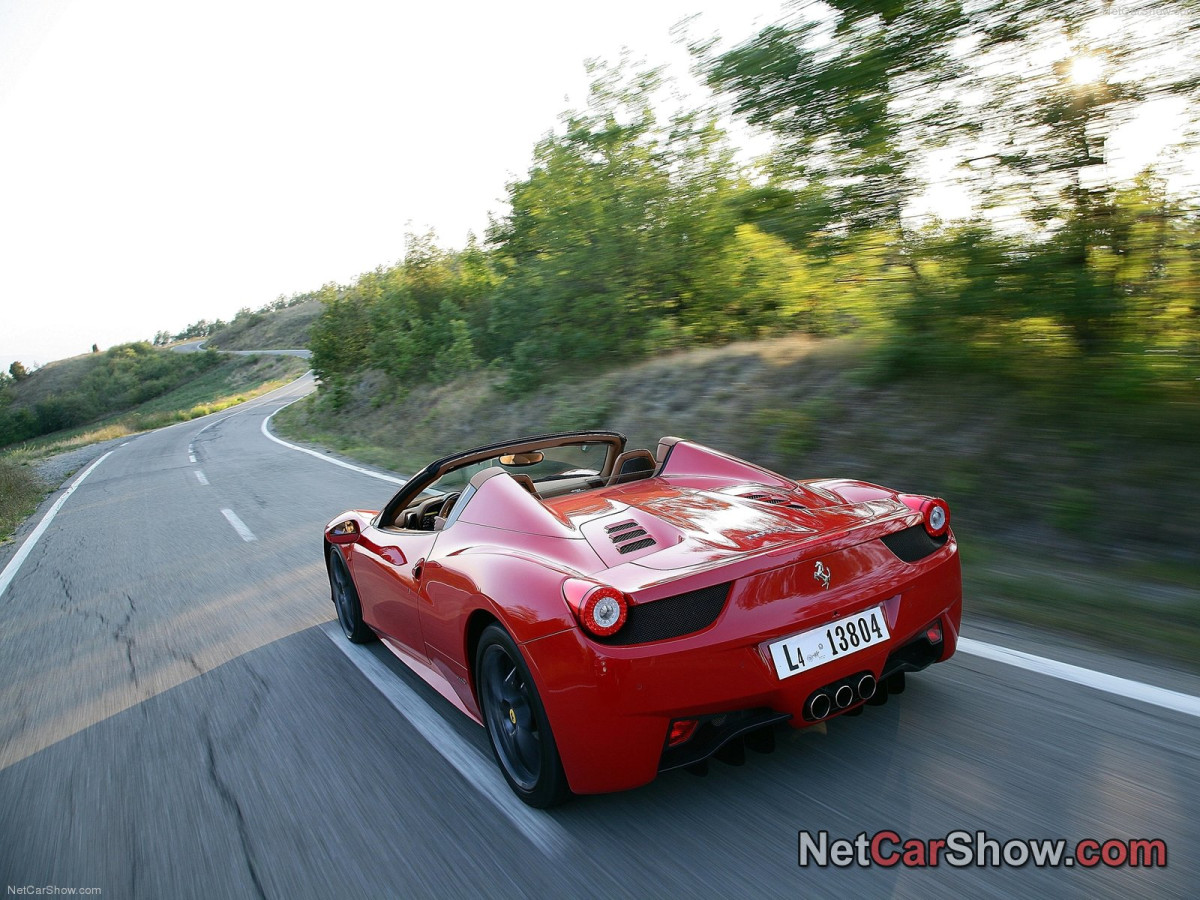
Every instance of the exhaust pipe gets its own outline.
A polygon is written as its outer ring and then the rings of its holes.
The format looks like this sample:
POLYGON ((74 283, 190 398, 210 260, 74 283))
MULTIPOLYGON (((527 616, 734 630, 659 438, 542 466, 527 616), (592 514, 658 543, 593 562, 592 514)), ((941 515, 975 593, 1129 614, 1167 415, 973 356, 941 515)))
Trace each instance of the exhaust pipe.
POLYGON ((808 712, 811 719, 820 720, 828 716, 831 710, 831 703, 829 695, 823 691, 818 691, 808 700, 808 712))
POLYGON ((847 684, 842 684, 835 690, 834 701, 839 709, 844 709, 854 702, 855 697, 853 688, 847 684))
POLYGON ((877 685, 874 677, 870 674, 865 674, 858 682, 857 688, 858 696, 863 700, 870 700, 875 693, 877 685))

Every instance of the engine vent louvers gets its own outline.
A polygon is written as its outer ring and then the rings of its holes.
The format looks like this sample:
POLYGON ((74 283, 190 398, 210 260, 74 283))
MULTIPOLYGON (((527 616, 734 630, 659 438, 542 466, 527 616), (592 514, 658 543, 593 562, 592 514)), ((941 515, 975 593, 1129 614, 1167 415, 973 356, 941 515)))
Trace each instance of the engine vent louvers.
POLYGON ((653 538, 647 537, 643 539, 624 544, 618 546, 618 552, 624 554, 652 546, 656 543, 653 538))
POLYGON ((620 523, 606 526, 606 532, 611 536, 615 536, 629 529, 634 529, 639 527, 635 521, 630 520, 620 523))
POLYGON ((795 509, 807 509, 804 505, 785 497, 760 493, 752 493, 750 494, 741 495, 742 499, 754 500, 795 509))
POLYGON ((599 643, 626 646, 685 636, 708 627, 714 623, 724 608, 730 594, 731 582, 721 584, 629 607, 627 623, 616 634, 606 638, 591 638, 599 643))
POLYGON ((624 554, 632 552, 655 545, 656 541, 643 528, 633 521, 629 521, 605 527, 606 531, 619 553, 624 554))

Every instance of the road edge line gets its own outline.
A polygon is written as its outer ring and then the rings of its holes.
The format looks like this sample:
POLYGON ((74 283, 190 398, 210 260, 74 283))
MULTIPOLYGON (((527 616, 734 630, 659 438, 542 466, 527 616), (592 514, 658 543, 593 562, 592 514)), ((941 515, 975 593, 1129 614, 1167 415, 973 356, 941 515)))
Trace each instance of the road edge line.
POLYGON ((371 470, 340 460, 314 450, 294 444, 277 437, 271 433, 268 426, 274 415, 304 397, 299 397, 280 407, 264 418, 260 429, 263 435, 272 441, 289 449, 307 454, 328 463, 336 465, 349 470, 398 485, 404 485, 408 480, 400 478, 371 470))
POLYGON ((1200 717, 1200 697, 1155 686, 1090 669, 968 638, 959 637, 958 651, 1036 673, 1195 717, 1200 717))
POLYGON ((368 650, 348 643, 335 623, 328 622, 318 627, 356 668, 438 753, 548 857, 563 858, 570 855, 572 840, 563 827, 547 814, 533 811, 512 793, 493 761, 485 758, 461 739, 443 717, 408 685, 394 674, 368 650))
POLYGON ((97 467, 116 450, 110 450, 91 463, 72 483, 56 501, 22 544, 0 574, 0 596, 2 596, 17 573, 21 565, 37 543, 68 498, 97 467))

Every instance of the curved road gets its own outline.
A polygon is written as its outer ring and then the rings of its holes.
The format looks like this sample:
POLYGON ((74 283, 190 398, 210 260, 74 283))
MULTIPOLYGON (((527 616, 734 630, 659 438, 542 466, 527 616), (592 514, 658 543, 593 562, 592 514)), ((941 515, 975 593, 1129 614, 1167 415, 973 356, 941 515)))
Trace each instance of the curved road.
POLYGON ((379 648, 352 648, 337 636, 319 551, 322 524, 347 506, 378 507, 395 487, 361 469, 341 467, 268 438, 265 418, 312 387, 310 377, 230 411, 130 439, 91 469, 33 544, 7 548, 0 621, 0 887, 100 888, 103 897, 794 897, 1193 896, 1200 881, 1200 718, 1193 707, 1200 680, 1037 640, 1032 636, 967 626, 976 650, 910 679, 905 695, 824 728, 781 732, 777 751, 735 767, 715 763, 707 779, 675 772, 636 792, 579 799, 547 814, 527 810, 509 796, 490 760, 485 735, 379 648), (862 867, 798 867, 798 830, 834 840, 891 829, 901 838, 941 838, 959 829, 1002 843, 1017 838, 1163 839, 1170 851, 1167 867, 862 867), (978 655, 996 644, 1130 679, 1114 688, 1085 675, 1070 680, 978 655))

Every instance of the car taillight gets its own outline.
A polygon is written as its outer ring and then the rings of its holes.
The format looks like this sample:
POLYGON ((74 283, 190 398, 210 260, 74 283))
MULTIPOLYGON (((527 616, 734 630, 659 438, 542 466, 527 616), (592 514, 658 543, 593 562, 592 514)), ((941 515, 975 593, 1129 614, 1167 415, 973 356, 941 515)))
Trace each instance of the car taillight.
POLYGON ((921 514, 924 527, 928 534, 933 537, 940 537, 948 531, 950 520, 950 514, 948 504, 942 498, 931 498, 917 495, 905 494, 899 494, 898 499, 911 509, 921 514))
POLYGON ((945 534, 949 526, 950 517, 949 508, 945 501, 939 498, 934 498, 925 501, 920 508, 922 514, 926 531, 933 537, 939 537, 945 534))
POLYGON ((625 623, 627 616, 627 603, 622 593, 611 587, 598 586, 586 594, 580 608, 580 619, 585 628, 600 637, 606 637, 616 633, 625 623))
POLYGON ((590 633, 599 637, 608 637, 619 631, 626 621, 628 613, 628 601, 625 595, 614 587, 586 582, 576 579, 568 579, 563 586, 564 596, 575 611, 581 625, 590 633))

